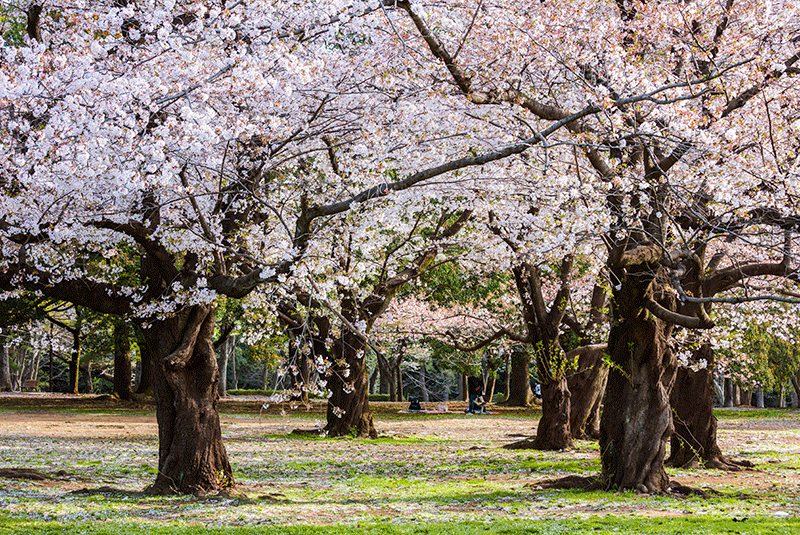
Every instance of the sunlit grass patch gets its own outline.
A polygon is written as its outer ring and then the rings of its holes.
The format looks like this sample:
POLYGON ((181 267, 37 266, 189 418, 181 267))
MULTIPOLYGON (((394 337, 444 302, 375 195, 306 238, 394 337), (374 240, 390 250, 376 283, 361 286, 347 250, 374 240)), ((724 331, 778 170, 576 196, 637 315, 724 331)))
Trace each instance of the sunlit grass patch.
POLYGON ((712 534, 729 533, 758 535, 763 534, 787 535, 796 533, 800 526, 796 519, 789 520, 770 518, 737 519, 708 516, 680 517, 633 517, 618 518, 603 517, 575 520, 556 520, 546 519, 479 522, 434 523, 375 521, 361 523, 357 525, 342 524, 321 526, 308 525, 272 526, 266 523, 254 527, 229 525, 199 525, 191 523, 164 522, 142 523, 117 522, 109 523, 77 522, 60 523, 33 521, 9 521, 0 517, 0 529, 9 534, 72 535, 117 535, 122 532, 128 535, 157 535, 174 534, 197 535, 241 535, 255 533, 267 535, 279 534, 298 535, 441 535, 457 533, 461 535, 544 535, 614 533, 622 535, 659 534, 712 534))
POLYGON ((745 419, 795 419, 800 418, 800 409, 774 408, 751 408, 746 407, 742 408, 715 408, 714 413, 718 419, 732 419, 736 420, 745 419))

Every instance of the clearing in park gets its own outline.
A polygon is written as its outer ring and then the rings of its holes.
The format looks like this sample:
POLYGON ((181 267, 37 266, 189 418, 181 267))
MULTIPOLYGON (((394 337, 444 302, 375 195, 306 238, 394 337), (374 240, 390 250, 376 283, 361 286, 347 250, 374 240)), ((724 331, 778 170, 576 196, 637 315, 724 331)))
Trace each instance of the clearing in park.
POLYGON ((733 458, 752 461, 756 469, 736 472, 668 469, 671 479, 702 492, 687 496, 548 489, 546 481, 570 475, 593 476, 601 470, 597 442, 579 441, 573 451, 557 452, 501 449, 502 445, 531 434, 540 415, 537 411, 500 409, 491 415, 422 415, 396 414, 401 404, 375 403, 379 440, 337 439, 290 435, 292 430, 313 428, 325 422, 321 406, 306 412, 273 407, 260 413, 258 400, 225 401, 222 405, 222 430, 237 482, 234 492, 204 496, 146 496, 141 491, 154 480, 157 463, 157 427, 151 406, 122 407, 117 403, 30 395, 3 397, 0 413, 0 457, 5 475, 17 475, 7 469, 45 476, 41 479, 3 477, 0 482, 0 534, 73 534, 248 533, 544 533, 800 533, 800 413, 796 410, 719 409, 719 443, 733 458))

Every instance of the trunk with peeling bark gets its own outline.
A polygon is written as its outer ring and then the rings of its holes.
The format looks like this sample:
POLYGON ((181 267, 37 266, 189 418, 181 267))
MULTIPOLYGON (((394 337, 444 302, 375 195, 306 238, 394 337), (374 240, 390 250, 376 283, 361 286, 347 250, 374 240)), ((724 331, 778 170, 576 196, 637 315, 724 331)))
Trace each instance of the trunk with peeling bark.
POLYGON ((193 493, 199 495, 234 485, 232 471, 222 440, 217 410, 219 373, 212 340, 214 329, 214 311, 211 305, 193 305, 167 319, 156 321, 144 331, 148 351, 153 359, 153 389, 157 406, 156 413, 159 431, 159 455, 157 480, 146 490, 152 494, 193 493))
POLYGON ((587 438, 598 439, 600 434, 600 409, 608 377, 608 367, 603 358, 608 345, 600 344, 588 347, 593 348, 580 354, 577 363, 577 372, 568 377, 568 387, 571 394, 570 415, 570 427, 573 438, 578 439, 587 438))
POLYGON ((365 358, 365 344, 358 336, 346 331, 341 338, 335 342, 334 350, 339 358, 335 359, 328 380, 328 386, 332 393, 327 405, 327 423, 324 429, 328 436, 336 437, 349 435, 365 438, 377 438, 377 432, 374 426, 372 414, 369 409, 369 386, 365 358))
POLYGON ((695 352, 694 361, 698 362, 703 358, 706 362, 706 367, 695 371, 684 366, 678 369, 670 400, 672 405, 675 431, 671 438, 670 456, 666 462, 668 466, 687 468, 702 466, 706 468, 725 470, 738 470, 750 464, 733 461, 723 454, 717 443, 717 421, 713 411, 713 404, 715 392, 713 375, 715 359, 712 347, 708 344, 704 344, 695 352))
POLYGON ((509 406, 515 406, 526 407, 531 405, 534 399, 534 395, 530 385, 530 358, 527 352, 516 350, 512 352, 509 360, 510 364, 509 377, 508 375, 509 394, 503 404, 509 406))
POLYGON ((610 331, 608 351, 612 364, 609 375, 600 429, 600 445, 603 482, 607 488, 638 490, 642 492, 663 493, 669 490, 669 479, 664 468, 666 445, 673 431, 673 426, 669 396, 674 380, 677 362, 667 344, 671 329, 670 325, 640 309, 638 314, 618 321, 610 331))

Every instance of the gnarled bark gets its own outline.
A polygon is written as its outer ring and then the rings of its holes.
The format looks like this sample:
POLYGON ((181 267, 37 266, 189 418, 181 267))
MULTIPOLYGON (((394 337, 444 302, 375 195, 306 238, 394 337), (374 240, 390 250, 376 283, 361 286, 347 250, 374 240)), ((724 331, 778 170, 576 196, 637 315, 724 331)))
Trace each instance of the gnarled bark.
POLYGON ((674 381, 677 362, 667 344, 671 326, 641 310, 639 314, 621 320, 611 328, 608 350, 612 364, 609 375, 600 429, 600 444, 603 482, 607 488, 634 489, 644 492, 664 493, 669 491, 669 479, 664 469, 666 444, 673 431, 673 424, 669 401, 669 394, 674 381))
POLYGON ((571 375, 567 379, 569 391, 571 395, 570 412, 570 430, 574 439, 587 438, 598 439, 600 434, 599 426, 600 422, 600 408, 608 377, 608 367, 602 358, 607 350, 606 343, 589 346, 585 346, 587 349, 579 353, 577 363, 577 372, 571 375))
POLYGON ((534 441, 534 448, 542 450, 563 450, 572 447, 572 438, 570 428, 570 390, 568 389, 566 377, 562 375, 553 378, 546 383, 542 384, 542 416, 538 424, 536 437, 534 441))
POLYGON ((156 413, 159 431, 159 455, 157 480, 146 491, 152 494, 189 493, 202 494, 234 485, 231 467, 222 440, 217 410, 219 373, 212 342, 214 327, 214 311, 211 305, 193 305, 167 319, 155 321, 144 332, 147 348, 153 359, 153 388, 157 406, 156 413))
POLYGON ((717 420, 713 412, 714 388, 713 371, 715 362, 713 348, 708 344, 703 344, 694 354, 695 363, 702 359, 706 360, 706 367, 696 371, 686 367, 679 367, 670 398, 672 408, 675 431, 671 438, 670 456, 665 463, 669 466, 688 468, 700 465, 706 468, 725 470, 738 470, 752 465, 747 462, 733 461, 723 454, 717 443, 717 420))

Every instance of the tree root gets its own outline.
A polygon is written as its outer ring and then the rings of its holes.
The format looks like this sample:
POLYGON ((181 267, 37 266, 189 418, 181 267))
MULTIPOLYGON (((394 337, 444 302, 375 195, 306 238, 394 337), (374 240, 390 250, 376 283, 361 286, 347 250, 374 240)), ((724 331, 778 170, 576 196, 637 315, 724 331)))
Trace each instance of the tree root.
POLYGON ((527 450, 550 451, 565 451, 573 448, 572 444, 569 444, 563 447, 553 446, 550 442, 543 445, 538 443, 537 437, 529 437, 519 441, 507 444, 502 446, 503 449, 516 450, 527 450))
POLYGON ((702 461, 695 456, 684 462, 680 462, 675 460, 668 460, 665 464, 676 468, 687 469, 698 468, 722 470, 723 471, 751 471, 755 469, 752 462, 745 460, 734 460, 724 455, 721 455, 702 461))
POLYGON ((191 500, 204 503, 223 502, 221 501, 231 500, 237 502, 231 505, 248 505, 255 504, 257 501, 249 497, 245 494, 231 489, 219 489, 218 491, 210 493, 203 493, 197 492, 191 500))
POLYGON ((265 494, 258 497, 259 500, 267 501, 275 503, 289 503, 292 501, 282 493, 278 492, 273 492, 271 493, 265 494))
POLYGON ((141 491, 131 491, 108 486, 102 486, 97 488, 85 488, 74 490, 68 493, 71 495, 87 495, 91 496, 98 495, 114 494, 130 496, 142 496, 146 494, 141 491))
POLYGON ((705 489, 707 490, 682 485, 675 481, 670 481, 669 489, 670 493, 683 495, 686 496, 700 496, 704 498, 709 498, 711 495, 718 496, 722 494, 720 492, 713 489, 705 489))
POLYGON ((312 437, 310 436, 319 437, 320 435, 320 429, 299 429, 299 428, 291 431, 289 436, 312 437))
MULTIPOLYGON (((570 475, 561 478, 544 480, 526 485, 526 487, 540 489, 573 490, 594 491, 606 489, 601 478, 597 476, 586 477, 574 475, 570 475)), ((705 498, 712 496, 718 496, 722 493, 713 489, 701 489, 682 485, 675 481, 670 481, 669 493, 687 496, 699 496, 705 498)))
POLYGON ((547 489, 572 490, 574 489, 588 491, 602 490, 604 487, 600 478, 592 476, 588 477, 574 475, 570 475, 561 478, 544 480, 539 482, 533 483, 527 486, 536 488, 547 489))
POLYGON ((43 480, 49 480, 53 478, 49 475, 44 473, 36 469, 22 468, 0 468, 0 478, 13 479, 23 479, 40 481, 43 480))
POLYGON ((535 447, 535 437, 529 437, 522 440, 507 444, 502 446, 503 449, 514 450, 522 450, 539 449, 535 447))

